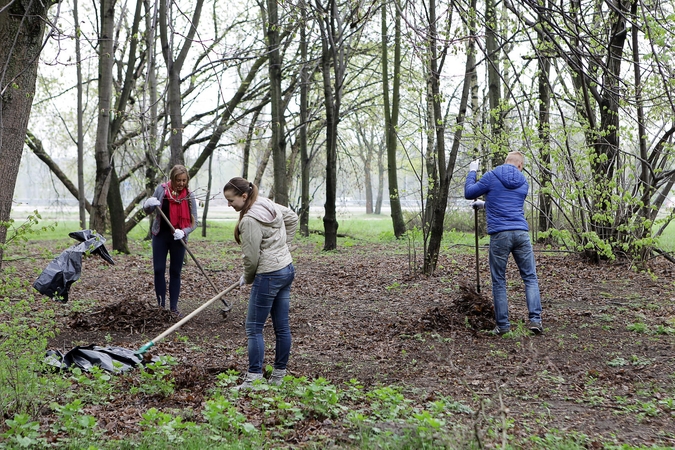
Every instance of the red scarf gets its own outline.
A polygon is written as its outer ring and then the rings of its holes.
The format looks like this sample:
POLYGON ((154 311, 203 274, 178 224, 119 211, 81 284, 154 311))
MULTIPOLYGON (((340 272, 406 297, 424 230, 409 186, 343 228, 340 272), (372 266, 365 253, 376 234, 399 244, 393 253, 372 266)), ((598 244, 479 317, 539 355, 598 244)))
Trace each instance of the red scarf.
POLYGON ((164 185, 165 189, 164 198, 169 201, 169 219, 174 228, 181 229, 190 228, 192 224, 189 196, 189 190, 185 187, 179 194, 171 190, 171 183, 169 182, 164 185))

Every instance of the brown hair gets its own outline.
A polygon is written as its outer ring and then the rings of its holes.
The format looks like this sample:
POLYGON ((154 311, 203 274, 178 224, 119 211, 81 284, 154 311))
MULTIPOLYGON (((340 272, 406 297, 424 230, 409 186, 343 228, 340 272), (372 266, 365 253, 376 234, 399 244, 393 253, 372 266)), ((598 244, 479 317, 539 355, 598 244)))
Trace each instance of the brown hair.
POLYGON ((169 180, 173 183, 175 183, 176 178, 180 175, 185 174, 187 177, 188 184, 190 179, 189 173, 187 169, 184 165, 176 164, 178 165, 174 165, 170 171, 169 176, 169 180))
POLYGON ((235 227, 234 236, 237 243, 241 244, 239 228, 239 223, 245 214, 246 214, 257 199, 258 195, 258 188, 256 185, 241 177, 234 177, 227 182, 223 189, 224 194, 229 191, 233 192, 238 196, 243 196, 243 194, 248 194, 243 207, 239 213, 239 218, 235 227))

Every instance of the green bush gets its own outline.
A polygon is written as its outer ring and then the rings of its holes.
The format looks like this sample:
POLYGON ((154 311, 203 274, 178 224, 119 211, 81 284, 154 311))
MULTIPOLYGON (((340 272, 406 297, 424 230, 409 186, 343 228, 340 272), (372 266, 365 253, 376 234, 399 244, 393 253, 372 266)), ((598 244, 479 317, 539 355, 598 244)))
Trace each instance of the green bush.
POLYGON ((42 405, 54 396, 59 387, 59 379, 45 372, 45 365, 44 361, 49 337, 54 337, 55 325, 52 310, 33 308, 38 303, 31 296, 24 292, 26 300, 14 301, 6 297, 0 301, 0 415, 7 417, 25 413, 34 416, 42 405))

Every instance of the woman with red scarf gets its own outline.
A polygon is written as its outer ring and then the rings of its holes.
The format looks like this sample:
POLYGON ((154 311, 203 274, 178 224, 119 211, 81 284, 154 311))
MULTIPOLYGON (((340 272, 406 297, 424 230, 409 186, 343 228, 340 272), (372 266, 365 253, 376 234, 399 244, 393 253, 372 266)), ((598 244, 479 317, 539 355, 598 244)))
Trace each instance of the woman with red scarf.
POLYGON ((187 169, 182 165, 175 165, 171 170, 169 176, 170 181, 157 187, 153 195, 144 202, 143 209, 148 214, 152 213, 159 206, 171 223, 175 231, 174 233, 160 214, 156 214, 151 227, 155 291, 159 307, 165 308, 166 288, 165 272, 167 255, 170 255, 169 280, 169 290, 170 310, 180 316, 178 309, 178 299, 180 292, 181 274, 186 248, 179 240, 183 239, 187 240, 187 236, 197 227, 197 206, 195 196, 188 188, 189 175, 187 169))

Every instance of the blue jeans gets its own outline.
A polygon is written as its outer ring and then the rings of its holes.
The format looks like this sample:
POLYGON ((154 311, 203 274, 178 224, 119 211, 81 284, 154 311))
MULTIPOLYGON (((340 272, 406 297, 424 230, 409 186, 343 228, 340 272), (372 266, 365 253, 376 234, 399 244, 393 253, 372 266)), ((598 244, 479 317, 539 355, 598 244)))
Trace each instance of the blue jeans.
POLYGON ((492 283, 493 299, 497 326, 504 331, 510 329, 506 283, 506 268, 509 255, 512 253, 525 286, 525 294, 530 321, 541 323, 541 315, 542 309, 534 254, 528 232, 520 230, 498 232, 490 236, 489 259, 492 283))
POLYGON ((161 230, 157 235, 153 235, 152 242, 154 278, 155 289, 158 305, 164 308, 167 289, 165 275, 167 263, 167 255, 170 255, 169 278, 169 286, 170 308, 173 311, 177 311, 177 307, 181 284, 181 272, 186 251, 184 245, 179 241, 174 239, 172 233, 167 230, 161 230))
POLYGON ((274 368, 282 370, 286 369, 291 349, 291 335, 289 321, 290 293, 291 285, 295 276, 294 266, 291 264, 277 271, 260 274, 256 274, 251 290, 246 321, 246 332, 248 340, 248 348, 249 366, 248 373, 262 373, 264 358, 265 347, 263 335, 263 328, 267 319, 271 315, 273 325, 276 338, 276 346, 274 368))

